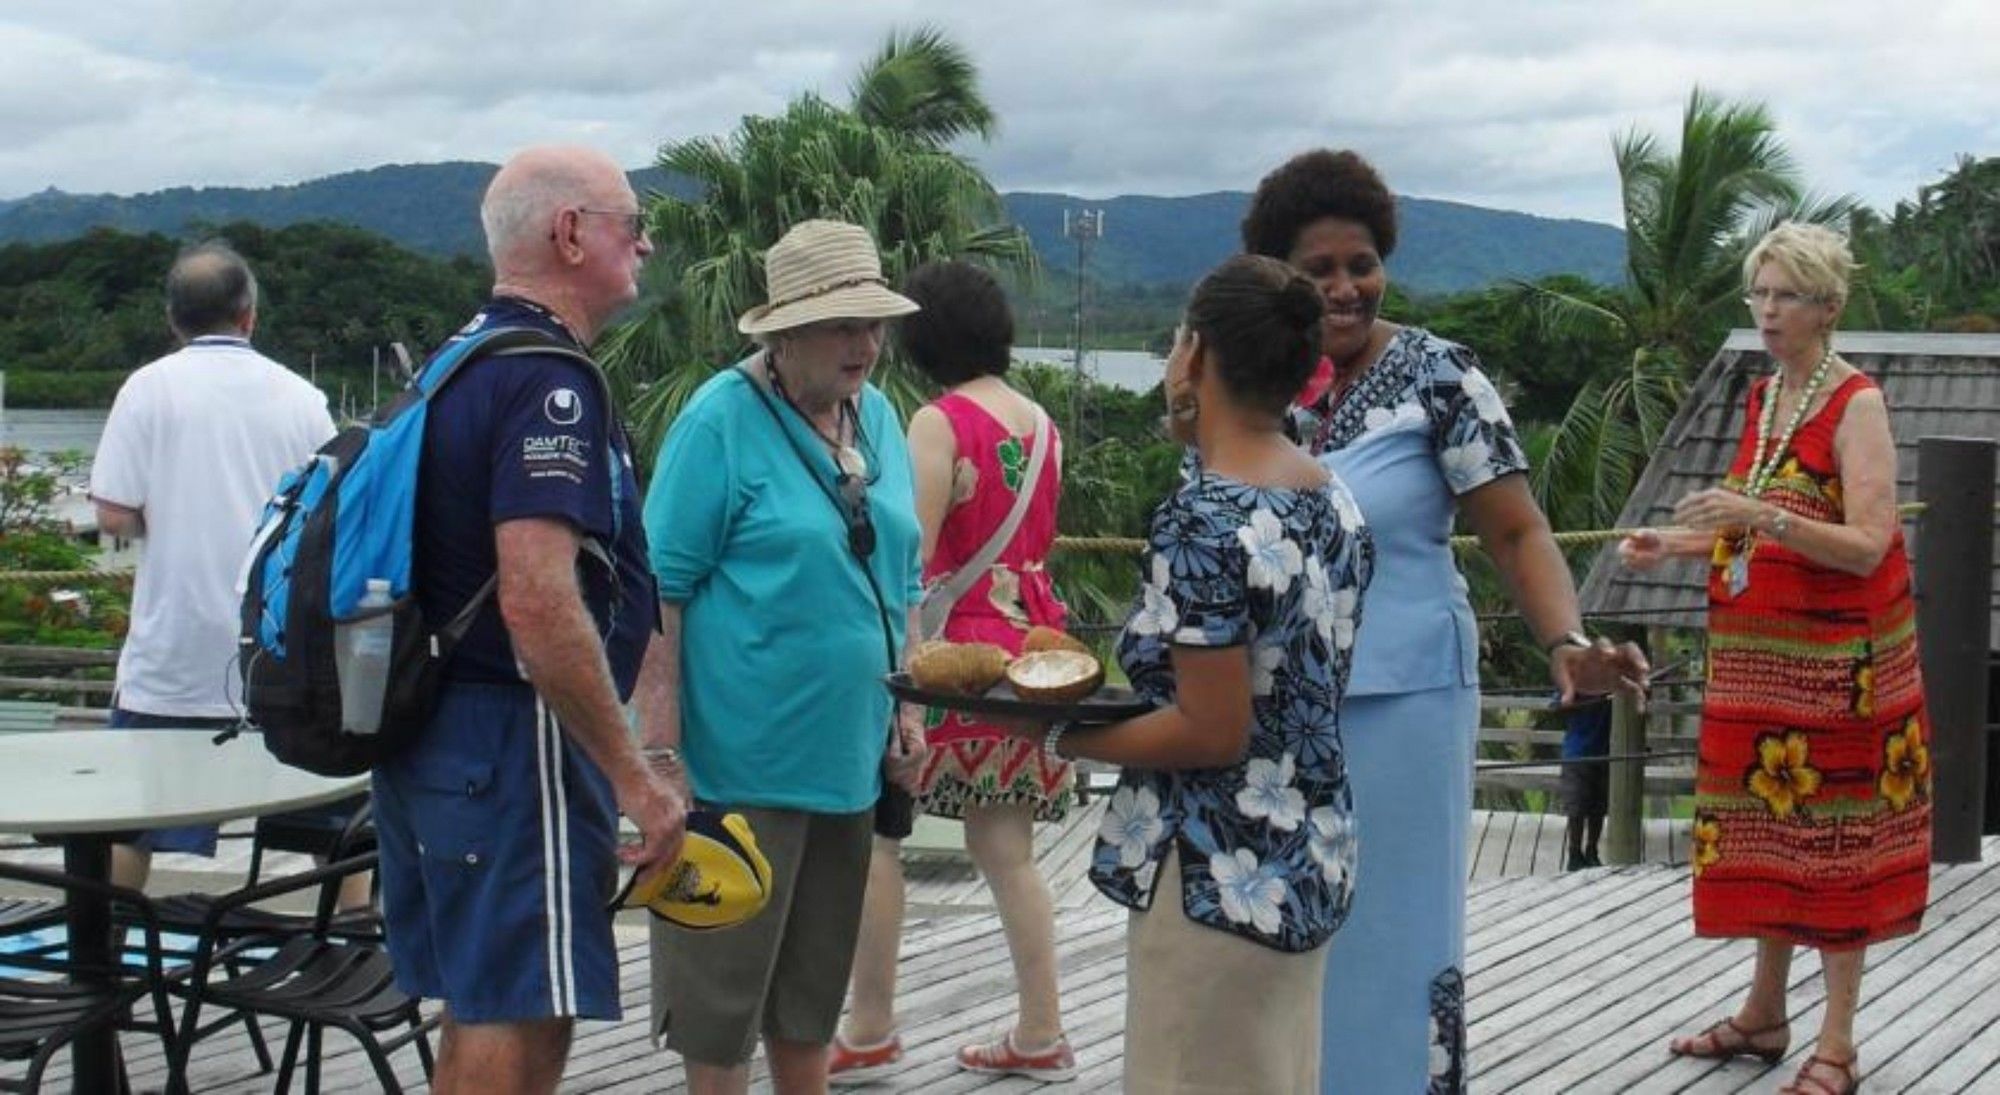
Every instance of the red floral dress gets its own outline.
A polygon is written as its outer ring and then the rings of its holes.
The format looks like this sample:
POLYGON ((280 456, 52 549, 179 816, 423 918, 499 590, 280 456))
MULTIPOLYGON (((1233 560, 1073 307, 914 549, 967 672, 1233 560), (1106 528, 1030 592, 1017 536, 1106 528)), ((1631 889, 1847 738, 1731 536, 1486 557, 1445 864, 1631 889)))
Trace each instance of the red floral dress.
MULTIPOLYGON (((1032 803, 1037 820, 1060 820, 1073 802, 1073 766, 1044 756, 1039 743, 1013 737, 966 714, 931 708, 926 719, 930 755, 922 776, 920 806, 934 816, 962 818, 969 806, 1032 803)), ((1030 626, 1063 627, 1066 615, 1044 566, 1055 535, 1059 494, 1058 447, 1046 461, 1023 520, 991 569, 957 601, 945 625, 944 638, 956 642, 989 642, 1017 654, 1030 626)), ((953 473, 954 497, 924 577, 928 584, 955 571, 986 544, 1005 520, 1027 475, 1032 438, 1015 434, 972 399, 953 392, 932 404, 949 420, 959 456, 953 473)), ((1060 445, 1051 422, 1049 442, 1060 445)))
MULTIPOLYGON (((1710 578, 1708 685, 1701 723, 1693 849, 1695 928, 1703 936, 1760 937, 1838 951, 1915 931, 1926 907, 1931 837, 1931 774, 1928 727, 1918 663, 1910 571, 1900 530, 1874 572, 1862 577, 1824 567, 1763 536, 1750 541, 1749 585, 1732 596, 1728 571, 1745 541, 1719 537, 1710 578)), ((1800 427, 1761 499, 1803 518, 1838 523, 1845 518, 1833 438, 1850 399, 1874 385, 1858 373, 1837 387, 1824 409, 1800 427)), ((1724 485, 1740 490, 1752 463, 1766 382, 1750 392, 1745 434, 1724 485)))

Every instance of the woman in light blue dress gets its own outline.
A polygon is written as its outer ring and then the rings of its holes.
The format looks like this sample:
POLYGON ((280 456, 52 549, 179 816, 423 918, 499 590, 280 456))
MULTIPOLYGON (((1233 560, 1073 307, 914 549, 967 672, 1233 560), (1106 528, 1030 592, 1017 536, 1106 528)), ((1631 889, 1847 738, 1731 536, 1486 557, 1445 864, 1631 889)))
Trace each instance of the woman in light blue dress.
POLYGON ((1297 439, 1349 485, 1374 535, 1377 555, 1342 718, 1359 858, 1350 919, 1332 942, 1324 986, 1322 1090, 1373 1095, 1462 1091, 1465 1085, 1464 934, 1466 847, 1478 712, 1478 634, 1448 540, 1460 513, 1494 560, 1533 637, 1550 653, 1551 678, 1566 699, 1581 691, 1604 692, 1647 672, 1639 650, 1583 635, 1572 577, 1526 482, 1527 459, 1503 403, 1471 352, 1422 330, 1393 324, 1378 315, 1396 232, 1394 199, 1372 167, 1354 153, 1321 150, 1297 156, 1262 180, 1243 224, 1245 250, 1285 259, 1315 281, 1327 305, 1323 341, 1332 373, 1308 388, 1291 420, 1297 439))

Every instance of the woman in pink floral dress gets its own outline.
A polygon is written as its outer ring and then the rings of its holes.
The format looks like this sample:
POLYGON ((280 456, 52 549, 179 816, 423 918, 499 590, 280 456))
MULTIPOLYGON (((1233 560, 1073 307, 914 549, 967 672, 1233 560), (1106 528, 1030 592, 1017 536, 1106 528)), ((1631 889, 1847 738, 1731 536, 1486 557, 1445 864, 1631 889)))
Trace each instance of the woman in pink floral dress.
MULTIPOLYGON (((1055 535, 1060 485, 1060 439, 1042 409, 1003 380, 1010 361, 1014 324, 1004 294, 990 273, 956 262, 932 264, 913 272, 902 291, 922 306, 898 331, 907 357, 947 392, 914 414, 908 427, 928 585, 940 584, 975 557, 1004 524, 1028 478, 1036 445, 1053 445, 1034 484, 1024 516, 993 564, 954 604, 942 636, 954 642, 988 642, 1017 654, 1031 626, 1063 627, 1066 613, 1043 566, 1055 535)), ((1015 967, 1020 997, 1016 1023, 990 1042, 960 1048, 959 1064, 970 1070, 1058 1081, 1072 1078, 1076 1064, 1060 1024, 1052 900, 1032 858, 1032 822, 1062 820, 1074 800, 1072 765, 1044 754, 1038 745, 956 712, 931 709, 927 719, 930 752, 918 803, 929 815, 964 820, 967 848, 994 895, 1015 967)), ((897 842, 878 836, 851 988, 849 1018, 834 1043, 829 1071, 835 1085, 880 1080, 895 1071, 902 1054, 892 1007, 904 895, 897 842)))

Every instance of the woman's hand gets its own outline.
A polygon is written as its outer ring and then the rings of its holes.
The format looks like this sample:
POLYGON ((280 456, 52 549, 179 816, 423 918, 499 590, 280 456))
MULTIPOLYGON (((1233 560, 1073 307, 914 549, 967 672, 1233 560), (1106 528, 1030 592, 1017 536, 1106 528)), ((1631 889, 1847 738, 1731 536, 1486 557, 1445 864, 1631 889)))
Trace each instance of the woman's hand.
POLYGON ((1765 504, 1737 492, 1720 488, 1709 488, 1689 493, 1676 504, 1673 515, 1677 524, 1700 531, 1713 532, 1742 530, 1751 527, 1766 510, 1765 504))
POLYGON ((1643 652, 1633 643, 1614 644, 1600 635, 1589 648, 1563 644, 1550 653, 1550 675, 1564 705, 1573 702, 1578 694, 1599 695, 1622 692, 1636 698, 1643 710, 1647 689, 1646 679, 1651 668, 1643 652))
POLYGON ((1658 531, 1650 528, 1642 528, 1623 538, 1618 545, 1617 552, 1621 564, 1628 569, 1644 572, 1654 570, 1669 557, 1665 540, 1658 531))
POLYGON ((928 749, 923 722, 923 708, 910 704, 898 704, 898 712, 895 722, 896 733, 891 737, 883 757, 882 766, 885 779, 913 794, 917 791, 928 754, 928 749))

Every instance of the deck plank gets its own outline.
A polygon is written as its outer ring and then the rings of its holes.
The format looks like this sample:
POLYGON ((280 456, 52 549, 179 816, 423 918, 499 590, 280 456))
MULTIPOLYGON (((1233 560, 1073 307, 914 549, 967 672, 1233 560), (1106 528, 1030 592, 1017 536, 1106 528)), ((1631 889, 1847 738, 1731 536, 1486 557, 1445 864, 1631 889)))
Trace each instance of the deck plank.
MULTIPOLYGON (((1695 938, 1687 918, 1689 877, 1685 866, 1649 865, 1553 874, 1548 850, 1561 820, 1485 815, 1469 836, 1480 860, 1533 874, 1473 879, 1469 884, 1469 1034, 1474 1090, 1497 1092, 1769 1092, 1790 1077, 1807 1052, 1825 1000, 1815 955, 1802 953, 1793 970, 1794 1047, 1779 1067, 1675 1060, 1662 1050, 1666 1038, 1728 1013, 1748 986, 1752 943, 1695 938)), ((1857 1029, 1870 1092, 2000 1091, 2000 840, 1988 839, 1985 862, 1937 868, 1924 932, 1872 948, 1857 1029)), ((908 1053, 899 1071, 876 1091, 1008 1094, 1040 1089, 1031 1081, 961 1072, 954 1062, 958 1046, 1002 1034, 1015 1010, 1012 970, 990 896, 962 859, 913 856, 910 870, 913 916, 906 928, 898 1003, 908 1053)), ((1123 1051, 1126 911, 1096 897, 1084 874, 1102 798, 1060 825, 1037 832, 1037 850, 1065 902, 1058 907, 1058 956, 1067 1030, 1079 1057, 1079 1078, 1063 1091, 1118 1091, 1123 1051)), ((564 1085, 565 1092, 682 1092, 686 1086, 678 1056, 652 1046, 647 1029, 650 970, 644 929, 628 918, 618 928, 624 1022, 580 1024, 564 1085)), ((271 1090, 273 1077, 256 1074, 241 1026, 197 1046, 192 1069, 196 1091, 240 1095, 271 1090)), ((344 1035, 327 1035, 324 1082, 327 1091, 371 1091, 377 1086, 362 1054, 344 1035)), ((123 1040, 136 1089, 156 1089, 164 1083, 164 1064, 153 1039, 128 1034, 123 1040)), ((406 1051, 394 1060, 402 1082, 422 1090, 415 1055, 406 1051)), ((1649 853, 1685 836, 1663 824, 1649 853)), ((67 1086, 66 1061, 49 1080, 52 1091, 67 1086)), ((752 1089, 770 1090, 760 1061, 752 1089)), ((282 1028, 264 1025, 281 1047, 282 1028)))

